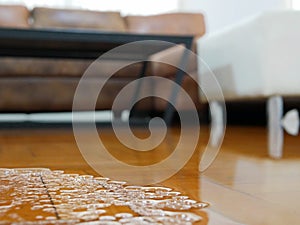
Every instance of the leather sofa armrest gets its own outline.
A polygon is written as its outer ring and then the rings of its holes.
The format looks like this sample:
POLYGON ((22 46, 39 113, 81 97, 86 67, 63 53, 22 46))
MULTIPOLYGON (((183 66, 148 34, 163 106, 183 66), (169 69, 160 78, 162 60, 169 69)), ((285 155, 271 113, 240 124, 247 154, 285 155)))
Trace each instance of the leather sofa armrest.
MULTIPOLYGON (((170 76, 176 74, 177 70, 181 63, 184 56, 185 52, 186 49, 184 45, 177 45, 172 47, 154 54, 148 59, 151 61, 151 67, 150 72, 151 70, 152 75, 165 77, 170 76)), ((193 52, 189 51, 186 56, 188 59, 185 71, 186 73, 190 73, 196 71, 197 71, 197 61, 196 56, 193 52)))

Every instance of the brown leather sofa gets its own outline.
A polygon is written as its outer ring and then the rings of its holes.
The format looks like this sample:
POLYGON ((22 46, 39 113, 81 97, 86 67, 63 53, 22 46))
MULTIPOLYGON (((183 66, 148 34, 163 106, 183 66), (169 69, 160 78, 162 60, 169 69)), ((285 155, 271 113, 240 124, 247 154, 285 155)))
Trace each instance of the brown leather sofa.
MULTIPOLYGON (((0 57, 0 112, 26 112, 49 111, 70 111, 72 108, 73 96, 78 83, 81 77, 91 62, 90 60, 66 59, 0 57)), ((179 13, 165 14, 150 16, 131 16, 123 17, 117 12, 105 12, 82 10, 75 10, 47 8, 35 8, 30 11, 25 6, 8 6, 2 5, 0 8, 0 27, 6 27, 27 29, 44 28, 67 29, 81 29, 77 31, 88 29, 93 29, 110 32, 122 32, 156 34, 181 34, 194 35, 196 39, 205 33, 204 19, 202 14, 188 13, 179 13)), ((129 68, 123 69, 116 73, 106 84, 102 92, 101 101, 97 102, 96 109, 100 110, 111 108, 113 100, 123 86, 135 79, 134 71, 141 70, 141 65, 136 64, 129 68)), ((197 84, 190 78, 186 76, 183 82, 183 86, 190 95, 195 103, 199 108, 198 91, 197 84)), ((163 76, 173 79, 175 75, 175 71, 173 67, 155 65, 151 71, 151 75, 163 76)), ((156 98, 153 106, 154 110, 163 111, 166 106, 166 102, 156 98)), ((163 87, 159 84, 155 84, 152 88, 157 92, 163 92, 167 95, 171 95, 171 91, 168 87, 163 87)), ((106 76, 107 69, 113 66, 118 66, 119 61, 107 61, 107 68, 102 67, 100 76, 106 76)), ((162 53, 155 56, 159 58, 164 57, 172 57, 175 55, 162 53)), ((185 109, 184 102, 179 96, 178 103, 180 108, 185 109)), ((196 78, 196 61, 191 67, 196 78)), ((149 104, 144 104, 143 108, 146 109, 149 104)))

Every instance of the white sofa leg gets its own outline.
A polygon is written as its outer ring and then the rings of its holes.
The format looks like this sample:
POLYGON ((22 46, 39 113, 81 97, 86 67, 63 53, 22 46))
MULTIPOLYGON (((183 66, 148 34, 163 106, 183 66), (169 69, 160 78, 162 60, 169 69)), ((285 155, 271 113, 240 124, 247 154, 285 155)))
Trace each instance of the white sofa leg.
POLYGON ((220 147, 222 141, 224 136, 225 130, 225 109, 222 103, 221 103, 217 101, 211 101, 209 104, 210 111, 211 117, 211 126, 210 137, 208 145, 206 147, 205 151, 204 151, 199 164, 199 170, 200 172, 204 172, 212 163, 218 154, 220 147))
POLYGON ((211 138, 210 145, 212 147, 218 147, 223 138, 225 127, 225 121, 224 115, 225 117, 223 110, 224 110, 220 102, 216 101, 212 101, 210 104, 211 120, 211 135, 210 133, 211 138))
POLYGON ((282 125, 281 126, 281 121, 283 114, 283 98, 280 96, 273 96, 268 99, 267 104, 268 127, 268 152, 270 157, 277 159, 281 158, 283 154, 283 141, 284 137, 282 125))

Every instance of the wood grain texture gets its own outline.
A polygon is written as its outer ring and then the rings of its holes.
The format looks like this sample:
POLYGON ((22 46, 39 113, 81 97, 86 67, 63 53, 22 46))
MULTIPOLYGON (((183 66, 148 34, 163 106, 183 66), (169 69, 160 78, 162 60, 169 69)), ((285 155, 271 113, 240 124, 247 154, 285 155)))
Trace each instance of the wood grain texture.
MULTIPOLYGON (((284 157, 280 160, 268 159, 267 150, 266 130, 262 127, 228 127, 221 150, 216 160, 209 169, 202 174, 198 172, 199 157, 208 140, 208 128, 202 128, 198 146, 192 158, 186 166, 174 176, 161 184, 173 188, 186 194, 193 199, 206 201, 211 204, 209 208, 198 212, 204 219, 200 224, 273 224, 299 224, 300 218, 300 162, 300 138, 287 136, 285 140, 284 157)), ((0 129, 0 168, 33 167, 45 167, 53 170, 60 169, 68 173, 73 173, 98 175, 84 160, 76 144, 72 130, 67 128, 49 129, 42 128, 28 129, 14 129, 0 129)), ((142 165, 152 163, 167 157, 172 151, 172 147, 178 140, 180 133, 178 128, 173 128, 168 137, 158 148, 144 155, 125 148, 118 142, 111 129, 101 127, 100 136, 105 144, 118 159, 137 165, 142 165)), ((148 130, 138 129, 134 132, 141 137, 147 137, 148 130)))

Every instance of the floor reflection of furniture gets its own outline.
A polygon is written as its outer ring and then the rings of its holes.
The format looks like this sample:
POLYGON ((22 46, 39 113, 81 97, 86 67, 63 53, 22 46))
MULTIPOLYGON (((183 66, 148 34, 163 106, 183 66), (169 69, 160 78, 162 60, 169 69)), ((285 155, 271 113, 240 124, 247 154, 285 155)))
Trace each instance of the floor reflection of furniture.
MULTIPOLYGON (((300 92, 300 65, 299 61, 300 57, 300 29, 296 28, 300 25, 300 11, 279 11, 277 12, 266 12, 253 17, 202 38, 198 42, 198 46, 201 58, 205 61, 214 73, 222 88, 225 99, 227 101, 254 99, 268 99, 269 133, 269 156, 276 158, 282 157, 283 139, 282 119, 283 107, 282 97, 299 96, 300 92)), ((200 82, 206 80, 208 72, 203 67, 200 76, 200 82)), ((296 134, 297 132, 297 126, 290 124, 294 127, 288 127, 290 132, 296 134)), ((216 96, 214 90, 210 89, 208 94, 212 97, 216 96)), ((288 120, 292 119, 289 114, 288 120)), ((297 115, 293 114, 296 120, 297 115)), ((215 97, 216 101, 220 100, 215 97)))
MULTIPOLYGON (((38 30, 12 29, 2 28, 0 31, 0 56, 19 57, 25 58, 30 57, 42 59, 43 58, 73 59, 96 59, 102 54, 118 46, 136 41, 155 40, 164 42, 150 42, 138 44, 133 48, 125 48, 116 55, 110 55, 108 60, 113 60, 120 61, 124 60, 128 61, 133 60, 148 62, 150 56, 174 46, 170 43, 178 44, 182 44, 190 50, 194 36, 157 35, 135 34, 113 33, 94 31, 79 32, 72 30, 64 31, 60 31, 48 29, 38 30)), ((144 76, 148 65, 147 63, 143 63, 143 65, 135 76, 138 77, 144 76)), ((184 72, 178 69, 176 81, 181 85, 184 72)), ((173 111, 169 106, 165 113, 165 119, 170 120, 173 111)), ((51 98, 60 98, 59 93, 55 93, 55 90, 51 90, 51 98)), ((39 90, 43 91, 48 88, 45 86, 40 89, 34 90, 34 95, 39 95, 39 90)), ((5 86, 0 92, 5 97, 5 86)), ((86 109, 82 108, 81 110, 95 110, 93 109, 86 109)), ((94 73, 101 71, 102 67, 94 73)), ((22 93, 27 96, 30 93, 22 93)), ((92 83, 91 81, 91 88, 93 88, 92 83)), ((177 95, 174 91, 173 95, 177 95)), ((98 74, 93 75, 98 77, 98 74)), ((138 95, 138 92, 133 94, 138 95)), ((108 77, 110 71, 108 70, 108 77)))

